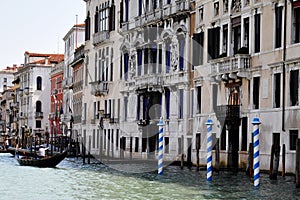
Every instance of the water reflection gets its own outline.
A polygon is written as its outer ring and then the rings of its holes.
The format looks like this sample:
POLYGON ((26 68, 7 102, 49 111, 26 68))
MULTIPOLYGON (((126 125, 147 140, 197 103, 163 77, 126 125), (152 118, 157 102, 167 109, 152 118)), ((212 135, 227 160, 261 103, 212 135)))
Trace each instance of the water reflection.
MULTIPOLYGON (((294 177, 278 177, 278 181, 270 180, 267 174, 262 174, 260 187, 255 189, 250 179, 243 172, 235 175, 229 172, 222 172, 213 175, 213 181, 210 183, 206 182, 206 176, 205 171, 198 172, 194 169, 190 170, 185 167, 182 171, 179 167, 171 166, 165 169, 162 176, 157 176, 156 172, 142 173, 130 173, 113 169, 95 162, 90 165, 82 165, 82 160, 70 159, 66 159, 54 169, 48 168, 39 168, 19 166, 12 156, 8 156, 0 155, 0 168, 2 180, 2 184, 0 184, 1 198, 42 199, 100 199, 295 199, 300 198, 300 190, 295 188, 294 177)), ((139 167, 127 165, 122 167, 133 168, 139 167)))

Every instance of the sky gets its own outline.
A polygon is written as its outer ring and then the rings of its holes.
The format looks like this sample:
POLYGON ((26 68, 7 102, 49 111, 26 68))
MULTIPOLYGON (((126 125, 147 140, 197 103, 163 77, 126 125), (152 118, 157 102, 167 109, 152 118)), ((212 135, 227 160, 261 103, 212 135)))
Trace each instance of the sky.
POLYGON ((20 65, 24 63, 24 55, 25 51, 36 53, 57 53, 64 54, 64 43, 63 38, 71 28, 78 21, 79 24, 84 22, 86 15, 86 6, 84 0, 2 0, 0 4, 0 69, 3 69, 14 64, 20 65), (78 16, 76 21, 76 15, 78 16))

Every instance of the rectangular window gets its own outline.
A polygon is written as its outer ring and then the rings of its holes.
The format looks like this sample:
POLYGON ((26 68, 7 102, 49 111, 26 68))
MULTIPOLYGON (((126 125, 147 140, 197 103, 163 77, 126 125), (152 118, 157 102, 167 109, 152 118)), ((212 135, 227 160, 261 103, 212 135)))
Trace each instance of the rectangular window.
POLYGON ((94 121, 97 117, 97 102, 94 102, 93 107, 94 105, 93 109, 94 113, 93 117, 94 121))
POLYGON ((125 0, 125 22, 128 22, 129 18, 129 0, 125 0))
POLYGON ((249 18, 244 18, 244 44, 243 46, 247 48, 249 54, 249 47, 248 49, 249 45, 249 18))
POLYGON ((228 41, 228 26, 227 24, 223 26, 223 42, 222 47, 223 45, 222 50, 222 54, 226 55, 227 56, 228 41))
POLYGON ((283 7, 277 7, 276 5, 275 12, 275 48, 279 48, 281 47, 282 31, 282 13, 283 7))
POLYGON ((238 53, 238 51, 241 47, 241 17, 237 17, 232 19, 232 38, 233 48, 234 54, 238 53))
POLYGON ((148 119, 148 115, 147 117, 148 111, 148 105, 149 101, 148 97, 144 96, 143 97, 143 120, 148 119))
POLYGON ((295 37, 294 41, 295 43, 299 43, 300 41, 300 7, 296 7, 298 8, 294 8, 294 32, 295 36, 293 37, 295 37))
POLYGON ((253 109, 259 109, 259 93, 260 81, 260 77, 254 77, 253 80, 253 109))
POLYGON ((202 99, 201 94, 201 86, 197 86, 197 113, 201 113, 201 103, 202 99))
POLYGON ((299 105, 299 99, 298 95, 299 87, 299 70, 293 70, 291 71, 290 72, 290 105, 293 106, 299 105))
POLYGON ((202 32, 200 33, 195 33, 193 36, 193 41, 192 39, 193 45, 193 67, 196 66, 202 65, 203 63, 203 47, 204 33, 202 32))
POLYGON ((181 89, 179 91, 179 117, 178 115, 179 119, 182 119, 183 117, 183 105, 184 101, 183 103, 184 95, 184 91, 185 90, 181 89))
POLYGON ((274 75, 274 108, 279 108, 280 106, 280 98, 281 90, 280 92, 281 74, 279 73, 275 74, 274 75))
POLYGON ((220 27, 215 27, 217 28, 208 29, 208 44, 207 48, 208 54, 208 60, 215 59, 219 57, 219 52, 220 47, 219 43, 220 37, 220 27))
POLYGON ((148 62, 149 52, 148 54, 149 51, 146 47, 144 50, 144 73, 145 75, 148 74, 148 62))
POLYGON ((248 123, 248 119, 247 117, 243 117, 242 120, 242 141, 241 150, 243 151, 247 151, 247 139, 248 131, 247 133, 248 123))
POLYGON ((289 133, 289 140, 290 140, 289 142, 290 146, 290 150, 296 150, 296 142, 298 138, 298 130, 290 130, 289 133))
POLYGON ((255 25, 254 36, 254 51, 255 53, 260 52, 260 34, 261 30, 260 32, 261 27, 260 29, 261 19, 260 14, 256 14, 255 17, 255 22, 254 27, 255 25))
POLYGON ((122 62, 123 58, 121 54, 120 59, 120 79, 122 79, 123 75, 122 77, 123 71, 123 69, 122 71, 123 67, 123 60, 122 62))
POLYGON ((169 153, 169 137, 164 137, 164 153, 169 153))
POLYGON ((138 152, 139 148, 139 138, 137 137, 135 137, 135 152, 138 152))
POLYGON ((141 99, 141 95, 137 95, 137 120, 140 120, 140 108, 141 106, 140 107, 141 101, 140 103, 141 99))

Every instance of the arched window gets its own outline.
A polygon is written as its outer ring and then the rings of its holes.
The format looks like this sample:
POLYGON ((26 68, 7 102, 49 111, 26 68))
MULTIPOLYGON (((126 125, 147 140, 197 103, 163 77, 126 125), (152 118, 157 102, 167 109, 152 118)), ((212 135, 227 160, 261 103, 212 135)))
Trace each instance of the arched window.
POLYGON ((36 104, 36 112, 42 112, 42 105, 41 101, 37 101, 36 104))
POLYGON ((39 75, 36 80, 37 82, 37 90, 42 90, 42 79, 39 75))

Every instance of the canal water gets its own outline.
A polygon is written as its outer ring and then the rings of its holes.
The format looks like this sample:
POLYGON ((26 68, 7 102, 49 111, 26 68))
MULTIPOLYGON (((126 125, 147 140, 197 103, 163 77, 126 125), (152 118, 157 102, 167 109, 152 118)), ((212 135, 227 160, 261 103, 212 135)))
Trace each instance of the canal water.
POLYGON ((243 172, 234 175, 230 172, 222 172, 213 175, 213 182, 206 182, 206 176, 205 171, 197 172, 194 167, 190 170, 186 168, 182 170, 177 166, 169 166, 165 168, 162 176, 158 176, 156 172, 130 173, 126 169, 137 169, 139 164, 127 164, 123 165, 119 164, 125 170, 122 171, 99 164, 95 161, 90 164, 82 165, 82 160, 74 158, 67 158, 55 168, 39 168, 19 166, 15 159, 9 154, 0 154, 0 199, 29 199, 34 200, 38 199, 49 200, 71 200, 122 199, 226 199, 300 199, 300 189, 296 189, 293 176, 288 176, 283 179, 280 175, 277 180, 269 180, 268 174, 262 174, 260 181, 261 184, 259 188, 254 188, 250 179, 243 172))

